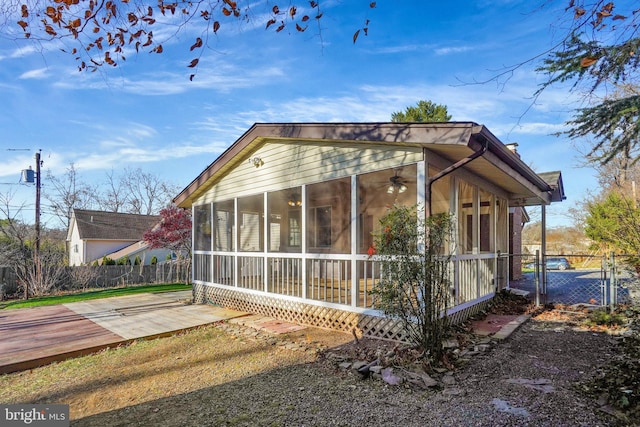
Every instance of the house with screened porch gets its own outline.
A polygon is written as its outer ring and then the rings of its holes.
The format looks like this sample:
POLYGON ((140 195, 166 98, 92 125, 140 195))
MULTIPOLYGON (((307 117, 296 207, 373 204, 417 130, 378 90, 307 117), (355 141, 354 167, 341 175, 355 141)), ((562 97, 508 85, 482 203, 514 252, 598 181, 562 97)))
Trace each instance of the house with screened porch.
POLYGON ((545 206, 564 199, 561 173, 537 174, 484 126, 470 122, 439 123, 305 123, 255 124, 201 173, 173 200, 178 206, 193 210, 193 277, 195 302, 214 304, 304 324, 349 331, 357 328, 367 335, 395 339, 399 330, 377 309, 371 291, 379 275, 379 262, 368 254, 379 220, 393 204, 416 206, 427 215, 451 211, 457 224, 451 270, 453 276, 452 303, 449 313, 458 322, 482 310, 498 290, 509 286, 509 267, 499 260, 509 253, 513 211, 528 206, 545 206))

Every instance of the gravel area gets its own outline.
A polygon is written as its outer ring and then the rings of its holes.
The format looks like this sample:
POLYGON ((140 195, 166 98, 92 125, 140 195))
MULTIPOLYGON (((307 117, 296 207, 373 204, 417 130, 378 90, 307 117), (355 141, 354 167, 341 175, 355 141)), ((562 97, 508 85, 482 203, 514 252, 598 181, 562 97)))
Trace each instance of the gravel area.
MULTIPOLYGON (((463 366, 433 376, 439 382, 433 387, 421 387, 409 382, 393 385, 373 376, 366 378, 347 366, 356 359, 385 354, 394 344, 379 341, 347 339, 344 334, 316 332, 323 337, 317 340, 311 328, 289 336, 290 344, 274 346, 272 351, 265 350, 260 355, 262 362, 241 378, 226 382, 212 380, 210 386, 84 417, 71 423, 75 426, 403 426, 608 426, 621 425, 593 398, 580 394, 574 385, 596 376, 597 368, 607 363, 618 351, 615 338, 605 333, 574 329, 571 322, 553 322, 533 318, 504 341, 483 343, 463 366), (259 366, 271 366, 286 353, 286 366, 264 369, 259 366), (299 363, 291 363, 292 355, 299 355, 299 363)), ((223 324, 227 339, 235 339, 242 331, 223 324)), ((249 333, 252 340, 266 340, 264 334, 249 333)), ((404 372, 396 366, 395 373, 404 372)))

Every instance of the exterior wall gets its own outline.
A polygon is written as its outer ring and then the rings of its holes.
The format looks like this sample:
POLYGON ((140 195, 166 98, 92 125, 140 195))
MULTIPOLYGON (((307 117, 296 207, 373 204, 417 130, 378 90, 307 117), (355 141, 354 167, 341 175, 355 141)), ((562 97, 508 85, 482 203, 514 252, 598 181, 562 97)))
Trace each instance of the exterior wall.
POLYGON ((85 248, 84 241, 80 240, 78 228, 76 227, 74 221, 74 227, 72 228, 70 241, 69 248, 69 266, 76 266, 83 265, 85 262, 84 253, 85 255, 85 248))
POLYGON ((90 263, 97 259, 101 258, 105 255, 112 253, 132 244, 134 242, 128 241, 96 240, 89 240, 87 241, 80 239, 79 232, 74 223, 71 233, 69 244, 69 266, 78 266, 90 263))
POLYGON ((270 141, 239 161, 234 169, 230 170, 214 187, 198 200, 196 204, 222 200, 245 195, 287 188, 344 177, 363 172, 391 168, 418 162, 423 158, 422 149, 418 147, 406 147, 406 150, 398 150, 398 146, 391 146, 348 143, 340 144, 321 142, 286 143, 277 141, 270 141), (256 167, 250 160, 256 158, 261 159, 263 165, 256 167))
MULTIPOLYGON (((393 171, 404 169, 403 175, 413 170, 412 190, 395 195, 405 205, 424 204, 427 166, 423 151, 414 147, 313 143, 287 144, 273 140, 237 161, 218 182, 194 203, 194 239, 198 245, 193 252, 193 270, 197 301, 207 301, 242 310, 256 312, 304 323, 347 330, 362 329, 368 334, 392 339, 395 330, 375 307, 372 290, 380 271, 380 263, 366 253, 369 243, 362 236, 369 235, 390 204, 380 204, 374 194, 386 193, 393 171), (309 244, 309 198, 319 183, 325 183, 331 190, 331 199, 341 203, 325 203, 337 215, 346 215, 346 225, 334 249, 322 250, 309 244), (303 240, 300 249, 282 248, 281 241, 286 241, 287 216, 283 213, 276 232, 271 226, 269 200, 287 189, 301 192, 303 240), (224 205, 222 210, 236 217, 224 228, 235 236, 235 244, 218 246, 210 223, 198 224, 200 217, 219 225, 220 218, 213 213, 217 204, 224 205), (262 219, 251 226, 255 243, 243 253, 246 223, 242 213, 253 212, 262 219), (366 176, 373 181, 382 179, 381 187, 362 187, 361 178, 366 176), (273 235, 279 235, 278 245, 268 244, 273 235), (339 177, 342 182, 340 189, 331 186, 339 177)), ((497 252, 506 250, 507 229, 506 192, 461 169, 445 179, 449 190, 439 189, 438 209, 457 212, 463 208, 468 212, 458 217, 458 239, 473 235, 468 251, 453 256, 452 269, 455 278, 450 315, 460 322, 488 303, 497 289, 497 252), (471 190, 466 201, 458 200, 460 184, 465 181, 471 190)), ((439 158, 439 169, 451 163, 439 158)))

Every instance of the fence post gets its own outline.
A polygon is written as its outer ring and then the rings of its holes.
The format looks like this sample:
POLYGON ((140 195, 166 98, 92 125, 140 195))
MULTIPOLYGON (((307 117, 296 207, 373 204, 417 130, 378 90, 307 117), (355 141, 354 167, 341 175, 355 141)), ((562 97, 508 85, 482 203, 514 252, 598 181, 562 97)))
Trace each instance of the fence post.
POLYGON ((608 259, 606 254, 601 255, 600 282, 600 306, 602 307, 607 305, 607 292, 608 282, 607 277, 608 259))
POLYGON ((611 311, 613 311, 617 302, 616 299, 617 278, 615 272, 615 256, 613 250, 610 253, 610 269, 609 292, 609 307, 611 311))
POLYGON ((539 270, 540 262, 540 251, 536 250, 534 266, 535 288, 535 301, 536 307, 540 307, 540 283, 539 270))

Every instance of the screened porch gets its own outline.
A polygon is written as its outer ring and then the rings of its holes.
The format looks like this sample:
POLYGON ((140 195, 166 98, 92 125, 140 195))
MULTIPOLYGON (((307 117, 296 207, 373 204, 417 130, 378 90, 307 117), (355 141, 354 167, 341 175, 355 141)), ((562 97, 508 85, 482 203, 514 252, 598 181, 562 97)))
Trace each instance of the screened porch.
POLYGON ((451 305, 454 310, 491 297, 504 278, 496 273, 497 253, 508 248, 508 205, 506 199, 476 184, 463 174, 450 174, 435 181, 427 188, 427 180, 442 171, 436 166, 423 161, 411 164, 273 191, 266 191, 193 206, 193 271, 195 283, 316 304, 357 312, 369 312, 375 309, 375 295, 371 292, 380 274, 380 262, 370 254, 380 218, 395 204, 424 207, 428 188, 431 195, 430 208, 433 213, 454 212, 456 224, 455 237, 447 251, 452 254, 451 273, 454 279, 451 291, 451 305))

